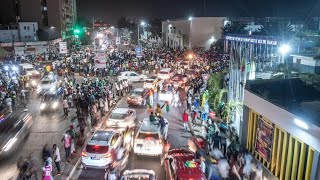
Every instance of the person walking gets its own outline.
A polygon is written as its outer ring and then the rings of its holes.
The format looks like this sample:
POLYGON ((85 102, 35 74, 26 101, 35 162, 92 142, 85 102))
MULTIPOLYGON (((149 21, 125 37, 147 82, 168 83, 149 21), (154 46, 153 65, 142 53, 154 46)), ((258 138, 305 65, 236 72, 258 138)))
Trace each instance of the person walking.
POLYGON ((186 110, 185 110, 183 114, 182 115, 183 124, 184 128, 184 131, 188 131, 188 114, 186 110))
POLYGON ((68 107, 69 109, 68 102, 68 101, 65 97, 63 101, 63 106, 64 116, 67 117, 68 115, 68 107))
POLYGON ((42 180, 53 180, 52 173, 52 167, 49 162, 50 161, 45 161, 45 165, 42 169, 43 173, 42 176, 42 180))
POLYGON ((64 141, 64 147, 66 155, 66 159, 68 163, 69 162, 69 158, 71 153, 71 136, 67 133, 66 133, 63 138, 62 141, 63 143, 64 141))
POLYGON ((54 160, 58 173, 57 171, 57 175, 61 175, 62 171, 61 170, 60 164, 61 156, 60 158, 60 153, 59 149, 56 144, 53 144, 53 152, 52 150, 53 158, 53 162, 54 160))

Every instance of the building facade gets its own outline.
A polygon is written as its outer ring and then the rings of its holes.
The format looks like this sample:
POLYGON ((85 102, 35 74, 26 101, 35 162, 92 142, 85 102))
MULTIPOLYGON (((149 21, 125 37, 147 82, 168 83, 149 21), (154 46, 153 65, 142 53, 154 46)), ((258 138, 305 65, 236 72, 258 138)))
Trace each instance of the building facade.
POLYGON ((65 38, 69 38, 72 34, 72 29, 75 25, 77 16, 76 9, 76 0, 29 0, 20 2, 21 16, 21 21, 35 21, 39 23, 39 28, 43 29, 47 29, 51 28, 50 32, 51 31, 56 31, 61 32, 60 34, 65 38))
POLYGON ((180 20, 169 20, 162 22, 162 36, 163 44, 168 47, 176 49, 179 48, 181 49, 185 47, 190 48, 195 48, 200 47, 208 49, 212 43, 216 40, 220 39, 222 36, 222 28, 224 27, 224 23, 227 18, 223 17, 194 17, 187 20, 186 19, 180 20))
POLYGON ((315 88, 298 79, 283 79, 281 80, 256 80, 247 82, 244 94, 243 121, 241 123, 241 137, 242 145, 251 152, 256 159, 275 176, 281 180, 289 180, 293 179, 304 180, 311 180, 320 179, 320 125, 319 120, 320 100, 320 92, 315 88))
POLYGON ((20 22, 19 21, 18 26, 20 41, 23 42, 29 42, 36 41, 38 40, 37 35, 38 27, 38 23, 36 22, 20 22))
POLYGON ((306 73, 319 74, 320 76, 320 56, 312 55, 292 55, 293 59, 293 67, 298 69, 300 73, 306 73))

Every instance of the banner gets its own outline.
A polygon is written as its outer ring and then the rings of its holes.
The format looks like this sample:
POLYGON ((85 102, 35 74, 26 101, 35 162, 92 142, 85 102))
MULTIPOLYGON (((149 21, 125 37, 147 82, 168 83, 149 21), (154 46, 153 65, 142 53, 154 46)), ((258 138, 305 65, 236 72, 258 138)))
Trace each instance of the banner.
POLYGON ((62 54, 67 54, 68 51, 67 46, 67 42, 59 42, 59 53, 62 54))
POLYGON ((261 155, 267 162, 271 162, 272 152, 273 139, 274 131, 274 127, 269 123, 264 120, 260 117, 259 116, 257 127, 256 140, 255 147, 255 151, 261 155))
POLYGON ((106 64, 107 60, 106 53, 105 51, 95 51, 95 55, 94 60, 95 64, 95 68, 106 68, 106 64))
POLYGON ((142 56, 142 46, 140 45, 136 45, 135 49, 136 55, 136 57, 141 58, 142 56))

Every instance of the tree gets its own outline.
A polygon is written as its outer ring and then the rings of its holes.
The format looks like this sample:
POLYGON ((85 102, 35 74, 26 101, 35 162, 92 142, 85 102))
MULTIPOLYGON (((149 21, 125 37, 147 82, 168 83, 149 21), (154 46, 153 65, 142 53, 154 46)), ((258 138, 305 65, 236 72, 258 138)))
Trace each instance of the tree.
POLYGON ((214 74, 211 74, 209 79, 208 82, 208 87, 209 97, 208 101, 210 108, 211 108, 216 112, 220 111, 219 110, 219 104, 224 100, 225 100, 224 96, 227 92, 226 88, 225 90, 224 87, 224 78, 227 72, 225 71, 222 72, 214 74))
POLYGON ((151 33, 151 36, 154 37, 159 37, 161 36, 162 26, 162 21, 159 19, 152 19, 150 22, 149 26, 147 26, 146 30, 151 33))
POLYGON ((227 124, 233 123, 231 121, 231 117, 234 115, 236 111, 240 111, 242 108, 243 104, 242 102, 234 101, 228 101, 224 106, 222 112, 222 116, 221 118, 225 120, 227 124))
POLYGON ((130 28, 131 23, 130 23, 128 18, 124 17, 120 17, 120 18, 117 23, 117 27, 120 28, 130 28))
POLYGON ((233 21, 235 22, 230 22, 225 25, 222 29, 222 35, 225 36, 227 34, 246 34, 248 33, 246 29, 245 30, 246 25, 238 21, 233 21))
POLYGON ((293 32, 293 28, 291 26, 289 22, 277 21, 278 22, 272 21, 271 22, 267 22, 263 24, 261 28, 257 32, 253 33, 257 35, 270 36, 278 36, 282 37, 286 39, 290 39, 294 34, 293 32))
POLYGON ((217 51, 219 53, 223 53, 224 51, 224 40, 222 39, 220 39, 218 40, 213 43, 212 43, 210 48, 214 51, 217 51))

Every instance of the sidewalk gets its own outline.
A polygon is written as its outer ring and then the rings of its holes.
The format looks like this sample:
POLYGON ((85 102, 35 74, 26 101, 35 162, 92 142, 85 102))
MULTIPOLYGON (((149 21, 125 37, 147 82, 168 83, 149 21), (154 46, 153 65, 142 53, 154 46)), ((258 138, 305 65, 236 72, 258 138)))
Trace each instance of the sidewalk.
MULTIPOLYGON (((55 180, 63 180, 70 179, 71 176, 81 163, 81 156, 82 150, 88 141, 92 134, 91 133, 87 127, 85 135, 85 140, 82 146, 82 147, 77 146, 76 151, 76 153, 71 155, 71 159, 69 163, 68 164, 65 160, 65 157, 61 157, 62 160, 61 160, 60 164, 62 172, 58 177, 57 172, 55 165, 53 163, 53 176, 55 180)), ((105 122, 106 118, 110 115, 112 111, 117 104, 113 106, 109 108, 109 110, 102 118, 100 115, 97 116, 101 117, 101 119, 97 125, 92 128, 92 132, 94 132, 100 129, 105 122)), ((65 154, 64 151, 64 149, 60 149, 60 154, 65 154)))
MULTIPOLYGON (((206 138, 206 132, 204 126, 202 126, 202 124, 197 121, 197 123, 194 127, 189 120, 189 125, 191 133, 193 136, 206 138)), ((262 165, 263 171, 263 179, 266 180, 274 180, 279 179, 273 175, 268 169, 263 166, 262 165)), ((261 163, 252 155, 254 163, 253 164, 253 168, 255 172, 256 163, 261 163)))

